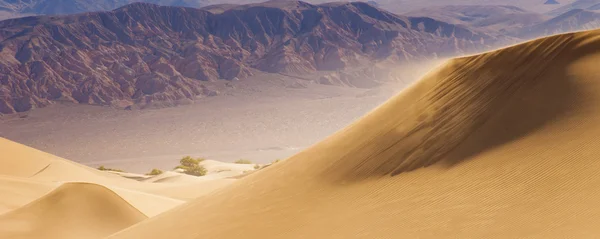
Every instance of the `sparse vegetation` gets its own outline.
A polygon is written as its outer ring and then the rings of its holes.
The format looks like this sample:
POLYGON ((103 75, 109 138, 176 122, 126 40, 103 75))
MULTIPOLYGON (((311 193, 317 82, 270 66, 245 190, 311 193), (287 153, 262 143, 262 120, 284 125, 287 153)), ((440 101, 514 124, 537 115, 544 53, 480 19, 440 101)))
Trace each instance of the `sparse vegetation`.
POLYGON ((201 162, 205 160, 206 159, 200 158, 195 159, 189 156, 185 156, 187 157, 183 157, 180 161, 180 165, 174 168, 177 169, 182 169, 185 174, 196 176, 203 176, 207 174, 207 169, 199 164, 201 162))
POLYGON ((151 172, 147 173, 146 175, 152 176, 159 175, 163 173, 163 171, 159 169, 152 169, 151 172))
POLYGON ((252 161, 245 159, 240 159, 234 162, 236 164, 252 164, 252 161))
POLYGON ((277 160, 274 160, 271 164, 277 163, 281 161, 280 159, 275 159, 277 160))
POLYGON ((261 166, 257 164, 256 164, 255 163, 254 168, 256 170, 261 168, 261 166))
POLYGON ((107 171, 120 172, 124 172, 123 170, 117 169, 107 168, 102 165, 97 168, 97 169, 101 171, 107 171))

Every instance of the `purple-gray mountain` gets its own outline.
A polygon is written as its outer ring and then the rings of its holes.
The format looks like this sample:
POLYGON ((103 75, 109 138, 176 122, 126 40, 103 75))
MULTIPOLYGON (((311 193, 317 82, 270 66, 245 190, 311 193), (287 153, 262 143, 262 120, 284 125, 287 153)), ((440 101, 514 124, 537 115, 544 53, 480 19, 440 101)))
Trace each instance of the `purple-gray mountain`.
POLYGON ((451 24, 425 17, 407 17, 399 16, 360 2, 313 5, 303 2, 268 2, 254 5, 227 5, 203 9, 167 7, 144 3, 136 3, 108 12, 98 12, 61 16, 42 16, 5 20, 0 23, 0 113, 6 114, 25 111, 50 104, 56 100, 101 105, 128 105, 134 103, 146 104, 157 101, 170 103, 216 93, 207 87, 207 82, 246 77, 261 71, 297 75, 320 71, 339 71, 379 61, 400 63, 437 56, 461 54, 468 51, 485 49, 501 39, 463 26, 451 24))

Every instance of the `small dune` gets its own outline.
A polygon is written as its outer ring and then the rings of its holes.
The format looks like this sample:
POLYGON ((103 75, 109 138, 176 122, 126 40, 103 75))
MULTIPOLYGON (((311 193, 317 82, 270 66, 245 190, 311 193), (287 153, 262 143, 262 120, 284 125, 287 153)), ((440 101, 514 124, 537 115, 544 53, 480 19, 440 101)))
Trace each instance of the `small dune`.
POLYGON ((0 238, 12 239, 31 238, 62 239, 101 238, 146 219, 147 217, 109 189, 98 185, 86 183, 66 183, 48 194, 20 208, 0 216, 0 238))

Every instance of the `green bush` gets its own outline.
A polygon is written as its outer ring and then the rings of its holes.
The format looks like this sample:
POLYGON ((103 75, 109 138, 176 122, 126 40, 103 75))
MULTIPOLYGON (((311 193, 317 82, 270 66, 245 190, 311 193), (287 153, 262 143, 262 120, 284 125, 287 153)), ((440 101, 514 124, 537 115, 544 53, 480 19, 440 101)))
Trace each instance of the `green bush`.
POLYGON ((256 170, 261 168, 261 166, 257 164, 256 164, 255 163, 254 168, 256 170))
POLYGON ((123 170, 117 169, 107 168, 102 165, 97 168, 97 169, 101 171, 107 171, 120 172, 124 172, 123 170))
POLYGON ((189 156, 185 156, 187 157, 183 157, 180 161, 180 165, 174 168, 177 169, 182 169, 185 174, 196 176, 203 176, 207 174, 207 169, 199 164, 201 162, 205 160, 202 158, 195 159, 189 156))
POLYGON ((189 156, 184 156, 180 161, 181 166, 189 167, 193 167, 198 165, 200 165, 198 164, 206 159, 200 158, 195 159, 189 156))
POLYGON ((189 174, 187 175, 199 176, 203 176, 207 174, 207 169, 202 166, 196 166, 192 167, 189 168, 185 169, 184 168, 184 173, 189 174))
POLYGON ((236 164, 252 164, 252 161, 245 159, 240 159, 234 162, 236 164))
POLYGON ((145 175, 156 176, 154 175, 159 175, 163 173, 163 171, 158 169, 152 169, 151 172, 150 172, 145 175))

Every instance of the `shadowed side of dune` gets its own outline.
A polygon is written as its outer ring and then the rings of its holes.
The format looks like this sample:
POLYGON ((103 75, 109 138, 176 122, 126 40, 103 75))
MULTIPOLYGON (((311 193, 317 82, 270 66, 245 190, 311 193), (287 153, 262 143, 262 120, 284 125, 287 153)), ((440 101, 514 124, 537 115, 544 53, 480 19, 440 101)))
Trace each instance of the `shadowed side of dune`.
POLYGON ((333 161, 324 174, 328 177, 334 176, 342 180, 354 180, 388 175, 392 176, 443 161, 447 165, 453 165, 469 158, 470 156, 526 135, 568 114, 570 105, 578 96, 579 87, 568 80, 566 68, 570 62, 585 55, 597 52, 600 48, 591 49, 575 48, 582 40, 568 34, 533 41, 516 46, 479 55, 451 60, 437 70, 432 72, 414 86, 386 103, 378 109, 341 133, 335 145, 325 145, 320 151, 335 152, 322 161, 333 161), (460 155, 448 155, 491 119, 499 116, 498 112, 507 107, 512 111, 504 113, 505 124, 494 126, 487 138, 473 145, 468 145, 468 150, 460 155))
POLYGON ((99 185, 86 183, 66 183, 44 196, 22 207, 0 216, 0 238, 12 239, 29 238, 67 239, 72 238, 101 238, 117 231, 146 219, 147 217, 109 189, 99 185))

